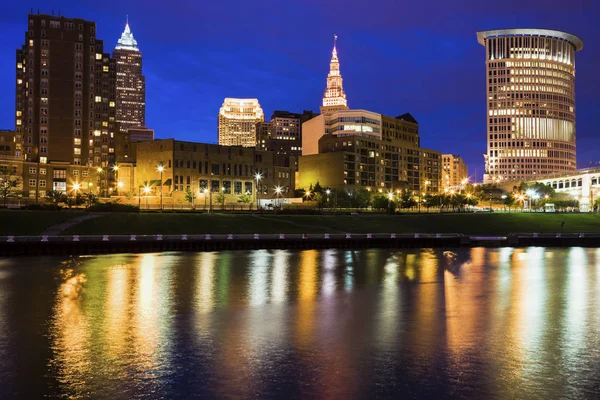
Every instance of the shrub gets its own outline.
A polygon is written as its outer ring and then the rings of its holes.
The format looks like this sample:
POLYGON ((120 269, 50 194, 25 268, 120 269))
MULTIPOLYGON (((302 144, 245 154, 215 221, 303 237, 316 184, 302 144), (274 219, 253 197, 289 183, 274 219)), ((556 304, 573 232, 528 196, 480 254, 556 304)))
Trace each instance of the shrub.
POLYGON ((29 204, 24 207, 25 210, 32 210, 53 211, 58 211, 62 210, 62 207, 58 205, 54 204, 29 204))
POLYGON ((87 211, 94 212, 139 212, 139 208, 133 205, 121 204, 108 202, 106 203, 101 203, 95 204, 89 207, 88 207, 87 211))

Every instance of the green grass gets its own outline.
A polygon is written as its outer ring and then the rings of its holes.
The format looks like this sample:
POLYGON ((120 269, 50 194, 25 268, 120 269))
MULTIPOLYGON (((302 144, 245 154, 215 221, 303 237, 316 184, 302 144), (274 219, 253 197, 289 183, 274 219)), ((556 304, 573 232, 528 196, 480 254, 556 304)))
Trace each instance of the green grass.
MULTIPOLYGON (((573 232, 600 233, 600 214, 530 214, 524 213, 502 214, 413 214, 393 216, 370 214, 363 214, 359 216, 341 215, 320 216, 314 215, 265 215, 261 216, 221 214, 165 213, 107 213, 97 218, 82 222, 62 233, 66 235, 77 234, 196 234, 211 233, 215 234, 240 233, 341 233, 345 232, 360 233, 459 233, 475 235, 498 235, 512 233, 537 233, 561 232, 561 222, 565 222, 563 232, 573 232)), ((0 235, 37 235, 52 226, 81 215, 81 211, 30 211, 2 210, 0 214, 0 235)))
POLYGON ((445 215, 431 214, 390 216, 382 215, 369 215, 351 216, 347 215, 329 216, 278 216, 272 215, 256 217, 251 215, 166 214, 111 214, 92 220, 85 221, 68 230, 63 234, 155 234, 250 233, 320 233, 324 232, 337 233, 349 232, 356 233, 456 233, 488 235, 495 235, 512 233, 553 232, 561 232, 561 222, 565 222, 563 232, 577 232, 600 233, 600 215, 580 214, 452 214, 445 215))
POLYGON ((56 225, 75 217, 82 215, 82 211, 33 211, 11 210, 0 210, 0 235, 37 235, 44 231, 51 226, 56 225))

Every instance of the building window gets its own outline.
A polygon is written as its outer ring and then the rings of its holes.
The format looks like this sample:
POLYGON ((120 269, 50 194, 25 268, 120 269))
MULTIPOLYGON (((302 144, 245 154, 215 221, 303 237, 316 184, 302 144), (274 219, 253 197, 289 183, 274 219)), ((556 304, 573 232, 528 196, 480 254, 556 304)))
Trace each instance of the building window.
POLYGON ((35 175, 37 171, 36 168, 32 167, 30 167, 29 170, 29 174, 35 175))
POLYGON ((242 193, 242 182, 236 181, 234 183, 234 194, 237 195, 241 195, 242 193))
POLYGON ((31 187, 35 187, 36 185, 36 179, 29 179, 29 186, 31 187))
POLYGON ((40 157, 40 163, 42 164, 46 164, 47 162, 47 157, 43 156, 44 157, 40 157))
POLYGON ((46 187, 46 180, 40 180, 39 183, 39 187, 46 187))
POLYGON ((39 170, 39 174, 42 175, 46 175, 46 168, 40 168, 39 170))
POLYGON ((79 170, 74 169, 72 172, 72 175, 75 176, 79 176, 79 170))
POLYGON ((252 194, 253 190, 253 183, 251 182, 244 182, 244 193, 248 194, 252 194))

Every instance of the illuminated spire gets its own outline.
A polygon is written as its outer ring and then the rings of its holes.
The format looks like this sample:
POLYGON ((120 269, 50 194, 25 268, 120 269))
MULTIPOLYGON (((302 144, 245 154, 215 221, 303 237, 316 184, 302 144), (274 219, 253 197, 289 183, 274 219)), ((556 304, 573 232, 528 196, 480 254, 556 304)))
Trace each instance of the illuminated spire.
POLYGON ((327 77, 327 87, 324 94, 321 110, 322 114, 341 109, 348 109, 347 104, 346 95, 343 89, 342 79, 340 71, 340 68, 336 45, 338 36, 334 34, 334 43, 333 47, 329 73, 327 77))
POLYGON ((135 40, 128 23, 128 14, 126 20, 126 24, 125 29, 121 36, 115 49, 124 49, 128 50, 139 51, 139 49, 137 45, 137 41, 135 40))

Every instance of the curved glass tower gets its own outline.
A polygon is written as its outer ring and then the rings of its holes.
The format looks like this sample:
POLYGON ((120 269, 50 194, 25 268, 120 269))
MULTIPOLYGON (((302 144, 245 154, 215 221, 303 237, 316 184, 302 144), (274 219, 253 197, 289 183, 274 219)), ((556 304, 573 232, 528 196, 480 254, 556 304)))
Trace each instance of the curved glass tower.
POLYGON ((504 29, 478 32, 478 42, 486 47, 487 107, 487 154, 485 154, 486 170, 484 181, 488 183, 503 180, 515 181, 534 178, 539 175, 576 170, 575 83, 575 53, 583 48, 582 40, 571 34, 559 31, 538 29, 504 29))

